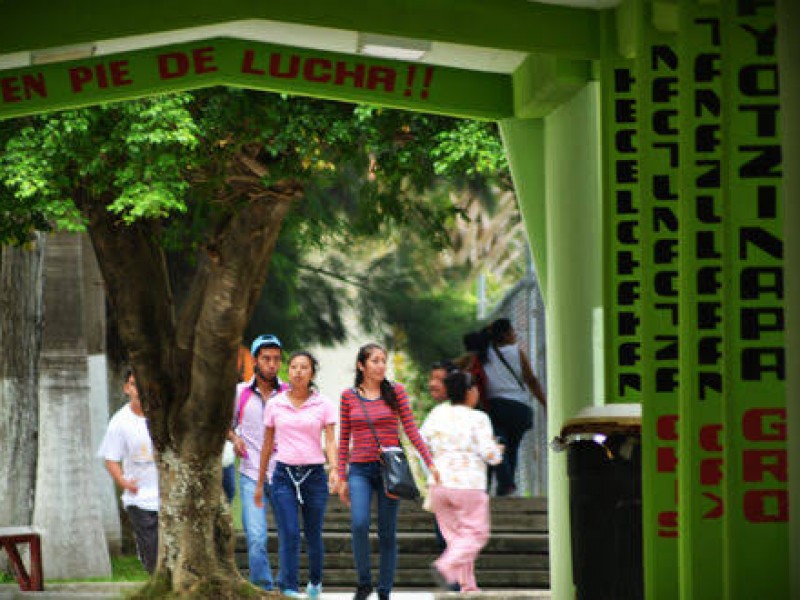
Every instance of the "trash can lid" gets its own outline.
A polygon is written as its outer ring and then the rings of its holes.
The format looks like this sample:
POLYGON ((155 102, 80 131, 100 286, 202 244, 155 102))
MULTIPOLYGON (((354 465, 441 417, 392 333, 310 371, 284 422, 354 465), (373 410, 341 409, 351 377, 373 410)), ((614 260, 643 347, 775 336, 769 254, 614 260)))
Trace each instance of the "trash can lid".
POLYGON ((640 434, 641 426, 641 403, 632 403, 626 404, 620 403, 600 406, 594 406, 583 408, 576 416, 565 421, 561 431, 561 437, 584 433, 597 434, 640 434))

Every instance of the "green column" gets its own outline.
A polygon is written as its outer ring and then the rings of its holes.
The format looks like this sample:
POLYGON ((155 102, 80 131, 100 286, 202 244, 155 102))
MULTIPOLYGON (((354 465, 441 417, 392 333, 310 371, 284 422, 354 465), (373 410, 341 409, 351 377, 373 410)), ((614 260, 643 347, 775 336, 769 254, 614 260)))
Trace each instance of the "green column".
MULTIPOLYGON (((800 137, 795 134, 800 128, 800 61, 800 36, 779 34, 778 39, 781 86, 781 133, 785 169, 783 179, 784 217, 784 237, 786 244, 786 295, 787 387, 786 392, 789 447, 789 457, 800 457, 800 236, 796 236, 796 227, 800 220, 800 137)), ((789 468, 790 522, 790 565, 800 565, 800 460, 790 459, 789 468)), ((800 4, 794 0, 778 0, 778 23, 800 23, 800 4)), ((800 569, 792 568, 790 598, 800 598, 800 569)))
POLYGON ((727 161, 722 173, 725 190, 725 279, 730 284, 725 291, 726 362, 724 431, 726 508, 724 564, 728 580, 724 598, 737 599, 763 598, 788 599, 790 571, 789 553, 788 456, 786 445, 786 412, 784 324, 785 309, 782 180, 784 169, 779 136, 780 96, 777 67, 776 22, 774 2, 722 2, 721 34, 723 63, 723 150, 727 161))
POLYGON ((729 282, 724 276, 724 235, 727 218, 723 208, 722 92, 720 22, 719 4, 702 4, 695 0, 681 0, 680 7, 678 49, 680 88, 680 190, 680 258, 680 427, 679 495, 681 598, 697 600, 716 600, 721 597, 725 576, 720 554, 711 549, 723 547, 723 525, 726 512, 723 421, 724 389, 723 382, 728 354, 724 348, 725 330, 731 325, 723 319, 723 302, 729 282))
POLYGON ((679 398, 682 382, 679 377, 679 236, 678 203, 679 149, 678 113, 679 75, 674 33, 668 32, 657 9, 665 4, 639 0, 632 7, 637 32, 635 77, 637 86, 639 125, 639 171, 640 183, 642 284, 641 294, 642 452, 642 477, 645 586, 647 597, 666 600, 678 598, 678 533, 679 398))
MULTIPOLYGON (((524 217, 534 250, 540 242, 535 238, 544 228, 547 281, 545 299, 547 313, 548 375, 548 436, 558 435, 565 420, 573 416, 582 408, 594 404, 593 314, 602 305, 601 214, 598 144, 599 140, 598 102, 598 84, 589 84, 540 122, 505 122, 501 124, 524 217)), ((572 583, 568 490, 565 454, 551 453, 549 467, 551 585, 553 599, 574 599, 574 587, 572 583)))

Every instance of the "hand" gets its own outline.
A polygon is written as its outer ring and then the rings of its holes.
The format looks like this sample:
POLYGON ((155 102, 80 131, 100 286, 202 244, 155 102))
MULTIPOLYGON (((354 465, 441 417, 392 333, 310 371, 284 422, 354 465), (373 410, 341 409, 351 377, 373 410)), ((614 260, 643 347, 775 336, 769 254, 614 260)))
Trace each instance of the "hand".
POLYGON ((135 479, 124 479, 121 487, 126 490, 130 491, 134 495, 138 494, 138 481, 135 479))
POLYGON ((233 441, 234 450, 237 456, 242 457, 247 457, 247 452, 246 445, 243 439, 237 435, 233 441))
POLYGON ((264 505, 263 500, 263 482, 258 482, 256 488, 254 495, 254 502, 255 506, 262 509, 264 505))
POLYGON ((338 493, 341 501, 349 508, 351 505, 350 498, 349 489, 348 485, 346 481, 342 480, 339 483, 338 493))
POLYGON ((339 488, 339 483, 338 472, 336 468, 331 468, 328 475, 328 483, 329 489, 331 493, 336 493, 339 488))
POLYGON ((441 478, 440 474, 435 466, 432 465, 429 470, 436 484, 439 485, 441 484, 441 478))
POLYGON ((498 449, 501 454, 504 454, 506 446, 503 444, 497 444, 498 449))

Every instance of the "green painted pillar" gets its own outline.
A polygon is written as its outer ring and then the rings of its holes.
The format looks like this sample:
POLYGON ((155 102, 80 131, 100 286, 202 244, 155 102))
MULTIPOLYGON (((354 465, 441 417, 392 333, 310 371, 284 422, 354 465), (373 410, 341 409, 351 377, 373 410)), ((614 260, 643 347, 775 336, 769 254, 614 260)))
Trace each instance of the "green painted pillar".
MULTIPOLYGON (((786 392, 788 429, 790 520, 790 565, 800 565, 800 238, 796 230, 800 220, 800 137, 796 134, 800 129, 800 53, 800 35, 783 35, 782 28, 778 38, 779 63, 781 82, 781 135, 785 168, 783 172, 784 222, 784 239, 786 243, 786 296, 787 388, 786 392)), ((795 0, 779 0, 777 21, 796 28, 800 23, 800 3, 795 0)), ((790 598, 800 598, 800 568, 791 568, 790 598)))
MULTIPOLYGON (((548 434, 551 438, 559 433, 565 420, 575 416, 580 409, 595 404, 595 380, 593 348, 602 345, 600 340, 593 340, 595 315, 602 305, 601 211, 599 141, 598 84, 590 83, 541 121, 510 120, 500 123, 510 159, 519 201, 536 259, 545 258, 548 361, 548 434), (546 249, 540 248, 542 234, 546 243, 546 249)), ((551 452, 549 466, 549 496, 551 584, 554 599, 571 600, 575 596, 572 575, 566 454, 551 452)))

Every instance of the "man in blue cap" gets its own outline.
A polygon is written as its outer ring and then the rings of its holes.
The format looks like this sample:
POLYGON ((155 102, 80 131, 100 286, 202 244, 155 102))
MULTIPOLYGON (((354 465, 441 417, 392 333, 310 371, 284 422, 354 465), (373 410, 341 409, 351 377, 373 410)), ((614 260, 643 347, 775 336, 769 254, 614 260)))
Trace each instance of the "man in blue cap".
MULTIPOLYGON (((242 520, 247 540, 250 582, 266 590, 271 590, 275 587, 267 551, 267 502, 262 509, 255 506, 254 497, 264 433, 263 413, 267 403, 272 398, 286 389, 286 384, 279 380, 278 373, 282 358, 282 344, 276 336, 271 334, 258 336, 250 347, 255 361, 253 378, 249 381, 238 384, 236 390, 233 421, 227 436, 239 457, 240 493, 242 508, 242 520)), ((265 481, 263 496, 269 498, 269 482, 265 481)), ((272 465, 270 465, 268 481, 271 477, 272 465)))

